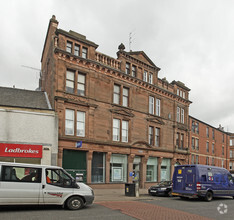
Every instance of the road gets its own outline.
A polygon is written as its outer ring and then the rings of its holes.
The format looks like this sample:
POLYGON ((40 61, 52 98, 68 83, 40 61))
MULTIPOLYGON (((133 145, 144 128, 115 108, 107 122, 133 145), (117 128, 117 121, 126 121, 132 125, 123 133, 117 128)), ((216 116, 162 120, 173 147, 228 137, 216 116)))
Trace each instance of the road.
POLYGON ((88 220, 92 219, 99 220, 130 220, 134 219, 151 220, 155 219, 160 220, 171 220, 169 219, 178 220, 186 220, 190 219, 199 220, 217 219, 228 220, 234 219, 234 200, 229 198, 215 199, 211 202, 207 202, 199 200, 183 200, 175 197, 171 198, 167 197, 149 197, 132 201, 109 201, 97 202, 90 206, 78 211, 73 211, 65 210, 57 206, 32 206, 4 207, 0 207, 0 219, 9 220, 50 220, 71 219, 88 220))

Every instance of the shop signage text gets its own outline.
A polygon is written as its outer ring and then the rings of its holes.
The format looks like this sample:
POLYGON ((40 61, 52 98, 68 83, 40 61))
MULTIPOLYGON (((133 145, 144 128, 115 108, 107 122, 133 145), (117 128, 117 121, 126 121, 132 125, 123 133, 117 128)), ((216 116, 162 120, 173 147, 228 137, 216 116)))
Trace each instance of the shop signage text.
POLYGON ((14 144, 0 143, 0 157, 17 157, 42 158, 42 145, 34 145, 18 144, 14 144))

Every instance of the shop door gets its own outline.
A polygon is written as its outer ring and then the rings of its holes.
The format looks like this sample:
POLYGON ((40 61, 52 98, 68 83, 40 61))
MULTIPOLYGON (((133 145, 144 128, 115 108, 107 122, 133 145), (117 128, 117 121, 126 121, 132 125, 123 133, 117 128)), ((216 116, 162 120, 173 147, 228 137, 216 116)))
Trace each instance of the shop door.
POLYGON ((63 168, 75 178, 76 177, 76 173, 82 173, 84 177, 84 182, 86 182, 87 176, 87 171, 86 156, 86 152, 84 151, 66 150, 64 150, 63 153, 63 168))
POLYGON ((142 187, 141 178, 142 180, 141 175, 140 168, 141 158, 142 157, 137 156, 135 156, 133 163, 133 170, 135 173, 136 179, 138 179, 140 189, 142 187))

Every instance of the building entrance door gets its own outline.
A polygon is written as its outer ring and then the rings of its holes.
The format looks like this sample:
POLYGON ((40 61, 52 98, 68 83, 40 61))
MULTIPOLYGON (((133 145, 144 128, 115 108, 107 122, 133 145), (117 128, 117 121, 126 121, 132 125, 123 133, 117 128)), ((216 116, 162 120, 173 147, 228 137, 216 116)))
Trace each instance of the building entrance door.
POLYGON ((133 163, 133 171, 135 172, 135 176, 134 180, 139 182, 139 185, 142 185, 140 184, 141 182, 141 174, 140 170, 141 158, 140 156, 135 156, 133 163))
POLYGON ((86 156, 86 152, 84 151, 68 150, 64 150, 63 153, 63 168, 75 178, 77 173, 79 174, 83 174, 83 181, 86 182, 87 180, 87 171, 86 156))

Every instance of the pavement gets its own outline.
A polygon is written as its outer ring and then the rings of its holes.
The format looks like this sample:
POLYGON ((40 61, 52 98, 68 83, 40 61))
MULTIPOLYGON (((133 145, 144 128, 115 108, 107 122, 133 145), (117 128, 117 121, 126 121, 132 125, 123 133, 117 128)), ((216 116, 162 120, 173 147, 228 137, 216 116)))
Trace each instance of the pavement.
POLYGON ((101 205, 112 210, 119 211, 125 215, 133 217, 134 219, 145 220, 203 220, 211 220, 211 218, 208 218, 194 214, 182 211, 175 209, 164 207, 157 205, 146 203, 144 201, 156 200, 160 200, 159 197, 153 196, 148 195, 148 189, 139 189, 139 197, 125 196, 125 189, 93 189, 95 197, 94 203, 101 205))
POLYGON ((93 189, 94 191, 95 198, 94 202, 109 201, 129 201, 146 200, 151 200, 156 198, 158 197, 153 197, 148 195, 148 189, 140 189, 139 192, 139 197, 137 197, 125 196, 125 189, 93 189))

